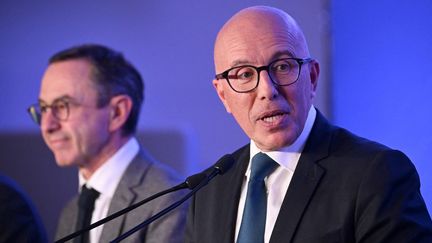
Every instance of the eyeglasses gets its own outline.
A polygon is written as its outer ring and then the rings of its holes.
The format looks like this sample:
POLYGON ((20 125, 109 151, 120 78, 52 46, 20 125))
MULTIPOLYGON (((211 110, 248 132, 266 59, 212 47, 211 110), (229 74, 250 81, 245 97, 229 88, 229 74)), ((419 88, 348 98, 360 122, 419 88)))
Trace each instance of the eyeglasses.
POLYGON ((63 121, 68 119, 69 115, 71 101, 66 99, 61 99, 54 101, 51 105, 41 104, 35 104, 30 106, 27 110, 31 117, 34 122, 40 126, 41 122, 42 115, 48 111, 48 109, 51 109, 52 111, 53 116, 57 119, 63 121))
POLYGON ((303 64, 311 62, 314 59, 308 58, 303 59, 297 58, 281 58, 273 61, 265 66, 256 67, 251 65, 244 65, 231 68, 215 76, 217 80, 224 78, 226 79, 229 85, 235 92, 242 93, 246 93, 251 91, 258 87, 260 75, 260 71, 266 70, 272 82, 277 85, 282 86, 287 86, 293 84, 298 80, 301 70, 303 64))

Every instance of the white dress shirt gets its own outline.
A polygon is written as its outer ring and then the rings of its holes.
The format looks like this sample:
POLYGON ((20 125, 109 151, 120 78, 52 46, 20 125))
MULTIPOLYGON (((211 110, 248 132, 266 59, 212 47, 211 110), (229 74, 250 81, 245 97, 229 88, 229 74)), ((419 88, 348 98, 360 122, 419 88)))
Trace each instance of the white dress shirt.
MULTIPOLYGON (((139 151, 139 145, 137 139, 133 137, 126 143, 110 158, 99 168, 98 168, 88 181, 85 180, 83 176, 79 172, 79 191, 84 184, 89 188, 93 188, 99 192, 100 194, 96 200, 94 210, 92 216, 91 223, 96 222, 107 216, 108 210, 115 191, 125 170, 139 151)), ((99 242, 103 227, 103 224, 91 230, 89 235, 90 243, 95 243, 99 242)))
MULTIPOLYGON (((267 201, 267 208, 265 230, 264 242, 268 243, 278 215, 285 196, 302 151, 308 137, 312 129, 316 115, 316 109, 311 105, 303 130, 300 135, 292 145, 282 148, 278 151, 264 152, 270 157, 279 164, 279 167, 266 178, 265 181, 268 196, 267 201)), ((236 233, 235 238, 237 243, 237 241, 243 214, 247 192, 248 184, 251 171, 250 164, 252 157, 262 151, 256 146, 255 142, 251 140, 250 147, 250 158, 249 163, 242 186, 240 199, 239 201, 236 225, 236 233)))

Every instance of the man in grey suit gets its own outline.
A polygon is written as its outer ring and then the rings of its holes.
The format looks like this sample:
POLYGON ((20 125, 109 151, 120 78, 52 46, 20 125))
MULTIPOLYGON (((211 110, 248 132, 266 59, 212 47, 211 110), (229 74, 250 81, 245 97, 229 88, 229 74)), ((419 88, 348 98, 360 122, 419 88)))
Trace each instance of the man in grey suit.
POLYGON ((371 243, 394 242, 407 243, 432 242, 432 223, 421 194, 419 177, 412 162, 401 152, 357 136, 344 129, 331 125, 312 104, 318 83, 319 65, 310 55, 304 35, 294 19, 286 13, 278 9, 262 6, 246 8, 237 13, 222 27, 216 39, 214 55, 216 74, 213 84, 219 97, 226 109, 235 119, 250 139, 250 143, 240 148, 232 154, 235 161, 233 168, 215 179, 195 195, 192 201, 187 225, 186 242, 227 243, 278 242, 307 243, 371 243))
MULTIPOLYGON (((134 136, 143 99, 144 84, 138 71, 120 53, 101 45, 88 44, 74 47, 64 50, 52 56, 42 79, 38 103, 27 109, 36 123, 40 124, 43 138, 55 157, 57 164, 62 167, 77 166, 79 170, 80 195, 73 198, 65 207, 60 218, 55 239, 59 239, 147 197, 172 186, 179 182, 175 174, 167 167, 153 159, 140 145, 134 136)), ((172 194, 144 205, 127 214, 76 238, 73 242, 107 242, 117 237, 174 202, 181 195, 172 194)), ((185 206, 165 216, 145 229, 130 236, 124 241, 131 242, 182 242, 185 219, 185 206)))

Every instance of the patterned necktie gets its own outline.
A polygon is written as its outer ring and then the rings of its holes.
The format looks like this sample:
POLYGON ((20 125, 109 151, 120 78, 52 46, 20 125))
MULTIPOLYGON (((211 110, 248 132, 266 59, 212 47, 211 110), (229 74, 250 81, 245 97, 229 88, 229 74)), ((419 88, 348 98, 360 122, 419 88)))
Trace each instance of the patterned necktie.
POLYGON ((264 153, 258 153, 252 158, 250 179, 248 185, 247 195, 241 224, 239 233, 237 243, 254 243, 252 242, 260 243, 264 242, 264 237, 266 218, 267 200, 267 196, 264 178, 273 171, 275 170, 278 165, 277 163, 264 153))
MULTIPOLYGON (((92 213, 93 213, 95 200, 98 198, 99 194, 100 193, 93 189, 89 189, 84 185, 83 184, 82 188, 78 201, 78 218, 76 228, 76 230, 79 230, 90 225, 91 221, 92 213)), ((88 231, 76 237, 74 241, 76 243, 86 243, 90 242, 89 237, 89 233, 88 231)))

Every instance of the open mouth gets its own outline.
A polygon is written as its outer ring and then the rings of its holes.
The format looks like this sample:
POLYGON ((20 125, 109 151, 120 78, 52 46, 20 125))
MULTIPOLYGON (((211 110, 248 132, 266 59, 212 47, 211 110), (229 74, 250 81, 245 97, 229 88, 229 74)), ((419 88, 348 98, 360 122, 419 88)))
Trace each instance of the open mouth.
POLYGON ((276 123, 282 120, 287 114, 286 112, 280 111, 276 111, 268 113, 267 113, 263 115, 258 119, 266 123, 270 123, 271 124, 276 123))

